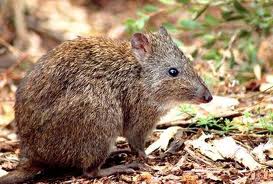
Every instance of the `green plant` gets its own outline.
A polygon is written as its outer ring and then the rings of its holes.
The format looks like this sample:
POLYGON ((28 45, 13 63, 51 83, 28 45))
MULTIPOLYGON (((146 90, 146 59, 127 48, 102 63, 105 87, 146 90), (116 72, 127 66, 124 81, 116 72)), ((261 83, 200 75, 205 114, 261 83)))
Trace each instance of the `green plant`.
MULTIPOLYGON (((202 54, 201 58, 204 60, 212 60, 215 64, 216 71, 227 61, 229 68, 235 68, 238 72, 238 78, 244 81, 244 76, 240 76, 241 71, 252 72, 253 68, 252 66, 260 62, 257 58, 257 49, 262 38, 266 37, 273 32, 273 15, 272 11, 273 3, 271 0, 259 0, 255 1, 239 0, 221 0, 217 1, 207 0, 158 0, 158 3, 145 6, 137 12, 138 18, 136 19, 129 19, 125 22, 128 32, 135 32, 143 29, 145 25, 149 27, 147 24, 150 18, 161 12, 165 12, 169 15, 177 13, 180 11, 186 12, 187 18, 178 16, 176 21, 163 20, 163 25, 172 33, 178 35, 186 31, 190 32, 192 36, 201 39, 203 43, 202 49, 205 50, 202 54), (240 58, 234 56, 235 49, 240 54, 240 58), (213 13, 212 9, 217 10, 218 13, 213 13), (241 61, 245 61, 243 67, 241 61)), ((190 53, 195 57, 199 54, 194 53, 190 53)), ((181 45, 183 44, 177 41, 181 45)))
POLYGON ((232 132, 230 131, 236 130, 236 128, 233 123, 233 122, 228 119, 225 119, 224 121, 224 125, 222 127, 222 131, 225 133, 232 132))
POLYGON ((273 132, 273 111, 272 111, 270 112, 269 113, 269 114, 265 116, 260 118, 258 122, 259 126, 260 124, 262 128, 263 128, 272 134, 273 132))
POLYGON ((218 118, 213 117, 215 116, 210 115, 209 116, 203 117, 199 117, 197 121, 197 126, 204 127, 202 128, 209 129, 214 129, 220 131, 221 135, 222 134, 228 133, 234 130, 236 130, 236 128, 233 123, 233 122, 228 119, 218 118))
POLYGON ((243 119, 242 121, 244 124, 245 127, 246 125, 247 131, 252 131, 254 128, 254 124, 252 123, 254 123, 252 119, 252 114, 249 112, 247 111, 243 113, 243 119))
POLYGON ((222 125, 218 124, 219 123, 219 119, 215 119, 215 117, 211 115, 208 116, 200 117, 199 117, 197 121, 197 125, 201 127, 205 127, 203 128, 207 129, 209 128, 216 129, 214 128, 222 130, 222 125))
POLYGON ((180 112, 185 113, 191 116, 192 117, 196 116, 196 111, 197 113, 196 107, 195 109, 192 105, 188 104, 183 104, 179 106, 179 108, 180 112))

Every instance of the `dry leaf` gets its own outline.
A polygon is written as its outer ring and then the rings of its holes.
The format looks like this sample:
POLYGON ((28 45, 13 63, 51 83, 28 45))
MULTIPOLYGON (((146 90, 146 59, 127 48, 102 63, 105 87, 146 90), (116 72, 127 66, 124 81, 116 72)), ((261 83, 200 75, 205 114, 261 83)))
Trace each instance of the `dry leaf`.
POLYGON ((222 160, 225 158, 233 159, 248 168, 252 171, 257 169, 261 169, 262 167, 263 166, 256 162, 246 149, 237 144, 236 143, 232 137, 225 137, 221 139, 217 140, 213 140, 212 142, 205 141, 206 139, 211 138, 212 138, 212 135, 206 135, 203 133, 198 139, 194 140, 190 140, 185 142, 186 145, 192 145, 194 148, 199 149, 202 154, 210 158, 215 161, 218 160, 222 160))
POLYGON ((153 176, 148 172, 142 172, 140 175, 139 180, 149 182, 151 181, 153 176))
POLYGON ((261 169, 262 167, 259 163, 255 161, 251 155, 250 155, 246 149, 237 144, 236 144, 235 140, 231 137, 225 137, 223 138, 218 140, 214 140, 213 143, 216 148, 221 155, 226 158, 230 158, 242 164, 246 167, 250 169, 252 171, 257 169, 261 169))
POLYGON ((225 159, 218 153, 218 152, 214 147, 213 145, 206 142, 205 140, 214 136, 210 135, 207 135, 203 133, 198 139, 194 140, 189 140, 185 142, 185 145, 190 145, 194 147, 195 149, 199 149, 202 154, 205 155, 214 161, 219 160, 225 159))
POLYGON ((0 177, 4 176, 4 175, 8 174, 8 172, 0 168, 0 177))
POLYGON ((170 127, 163 131, 163 132, 160 136, 160 138, 149 146, 145 151, 145 152, 148 156, 150 154, 157 149, 160 148, 165 151, 166 150, 167 150, 168 145, 171 138, 173 138, 173 137, 181 127, 175 126, 174 127, 170 127))
POLYGON ((217 96, 213 96, 213 100, 209 103, 205 104, 201 104, 200 107, 204 109, 208 112, 212 114, 216 113, 214 112, 220 112, 218 111, 225 112, 227 110, 233 109, 235 105, 236 106, 239 105, 239 101, 237 99, 228 97, 217 96))
POLYGON ((255 147, 251 153, 256 156, 256 157, 261 163, 265 163, 266 162, 266 158, 267 156, 272 159, 273 157, 273 138, 269 138, 268 142, 264 144, 260 144, 259 146, 255 147))
POLYGON ((206 175, 207 178, 214 181, 222 181, 222 179, 218 176, 217 176, 211 172, 207 172, 206 175))
POLYGON ((261 66, 259 64, 255 64, 257 65, 254 65, 253 69, 256 79, 261 80, 262 72, 261 66))
POLYGON ((246 175, 245 177, 241 177, 237 179, 232 181, 231 183, 236 184, 246 184, 248 178, 246 175))

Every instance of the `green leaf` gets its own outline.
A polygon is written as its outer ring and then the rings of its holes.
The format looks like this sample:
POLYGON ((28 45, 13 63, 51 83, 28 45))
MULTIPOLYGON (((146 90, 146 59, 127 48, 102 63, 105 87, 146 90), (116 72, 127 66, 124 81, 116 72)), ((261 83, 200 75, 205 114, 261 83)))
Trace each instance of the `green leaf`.
POLYGON ((239 36, 240 38, 247 37, 246 40, 250 35, 251 37, 251 32, 247 30, 243 29, 241 30, 240 31, 239 36))
POLYGON ((202 4, 206 4, 210 3, 211 0, 196 0, 198 4, 199 3, 202 4))
POLYGON ((256 63, 257 61, 257 49, 254 43, 255 42, 249 41, 247 45, 246 46, 246 50, 248 57, 249 61, 252 63, 256 63))
POLYGON ((136 21, 134 19, 130 18, 125 21, 125 25, 130 26, 134 25, 134 24, 136 21))
POLYGON ((148 21, 149 17, 150 16, 143 15, 138 19, 137 20, 131 19, 132 18, 126 20, 125 23, 127 31, 130 33, 136 32, 142 30, 144 27, 146 22, 148 21))
POLYGON ((244 16, 243 15, 239 15, 235 13, 232 11, 223 11, 221 14, 223 19, 227 21, 239 20, 240 19, 244 18, 244 16))
POLYGON ((158 9, 159 8, 153 5, 146 5, 145 7, 144 5, 143 11, 147 13, 149 13, 156 12, 158 9))
POLYGON ((175 0, 159 0, 160 3, 161 1, 161 3, 170 5, 175 4, 175 0))
POLYGON ((178 47, 181 48, 184 46, 183 42, 175 38, 173 38, 173 40, 178 47))
POLYGON ((150 17, 142 17, 142 18, 137 20, 135 23, 136 27, 140 30, 144 28, 145 24, 149 18, 150 17))
POLYGON ((213 49, 209 50, 204 56, 203 54, 203 59, 208 60, 216 60, 214 61, 219 62, 221 60, 221 56, 219 52, 215 49, 213 49))
POLYGON ((265 9, 264 9, 260 7, 256 9, 257 16, 258 15, 262 17, 266 15, 265 9))
POLYGON ((190 2, 190 0, 177 0, 179 3, 186 4, 190 2))
POLYGON ((125 24, 127 32, 132 33, 138 31, 135 25, 136 20, 129 18, 131 19, 127 19, 125 22, 125 24))
POLYGON ((192 20, 189 19, 185 20, 181 20, 180 22, 180 26, 181 24, 182 28, 190 30, 194 30, 202 28, 201 24, 199 22, 192 20))
POLYGON ((205 34, 203 37, 203 38, 205 41, 205 47, 209 48, 213 46, 216 41, 216 36, 212 34, 205 34))
POLYGON ((229 18, 233 16, 234 12, 232 11, 227 10, 229 11, 224 11, 224 9, 221 13, 222 17, 224 20, 228 20, 229 18))
POLYGON ((215 26, 219 24, 220 22, 220 20, 215 17, 211 15, 206 15, 204 20, 206 25, 211 26, 215 26))
POLYGON ((163 25, 168 31, 173 32, 177 32, 178 31, 176 27, 172 24, 168 22, 164 23, 163 24, 163 25))
POLYGON ((233 1, 233 5, 238 12, 242 14, 244 14, 249 13, 247 9, 242 5, 238 2, 240 1, 234 0, 233 1))

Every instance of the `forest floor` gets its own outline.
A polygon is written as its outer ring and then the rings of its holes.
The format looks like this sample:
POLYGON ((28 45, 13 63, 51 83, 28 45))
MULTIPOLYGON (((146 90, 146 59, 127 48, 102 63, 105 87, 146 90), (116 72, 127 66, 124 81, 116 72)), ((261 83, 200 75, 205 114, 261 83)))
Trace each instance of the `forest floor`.
MULTIPOLYGON (((131 174, 119 174, 91 180, 81 176, 80 172, 72 170, 66 171, 55 170, 44 174, 28 183, 143 183, 247 183, 273 183, 273 97, 272 93, 273 79, 273 73, 264 73, 261 79, 253 80, 241 85, 229 85, 224 81, 212 87, 214 99, 211 103, 204 105, 182 105, 172 110, 167 116, 162 118, 152 135, 148 139, 146 152, 148 156, 145 162, 141 161, 146 167, 142 168, 131 174)), ((24 47, 20 40, 15 41, 15 30, 0 20, 1 27, 7 31, 0 39, 0 70, 1 74, 0 87, 0 176, 15 169, 20 151, 18 138, 12 121, 14 117, 13 107, 15 100, 15 92, 18 84, 25 74, 28 68, 43 54, 63 41, 74 38, 79 35, 84 36, 94 36, 105 35, 112 38, 125 38, 129 36, 125 30, 124 21, 129 17, 134 17, 136 11, 142 2, 138 3, 123 0, 115 1, 94 1, 95 4, 83 3, 87 1, 52 1, 30 0, 28 5, 29 11, 26 20, 28 46, 24 49, 18 49, 15 44, 24 47), (73 11, 73 15, 68 14, 73 11)), ((139 160, 131 153, 121 153, 108 159, 104 167, 135 162, 139 160)), ((118 149, 128 148, 127 142, 120 137, 116 144, 118 149)), ((197 68, 201 73, 205 73, 207 67, 197 62, 197 68)), ((189 44, 198 45, 199 40, 185 40, 189 44)), ((152 23, 156 26, 161 25, 156 18, 152 23)))

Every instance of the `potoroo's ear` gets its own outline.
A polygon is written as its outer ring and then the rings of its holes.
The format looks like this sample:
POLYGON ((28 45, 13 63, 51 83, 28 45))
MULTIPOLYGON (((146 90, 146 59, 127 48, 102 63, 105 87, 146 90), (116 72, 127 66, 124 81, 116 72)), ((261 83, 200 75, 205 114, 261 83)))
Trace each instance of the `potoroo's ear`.
POLYGON ((151 45, 148 39, 144 34, 140 33, 136 33, 132 36, 131 41, 132 50, 135 56, 138 60, 142 60, 150 55, 151 49, 151 45))

